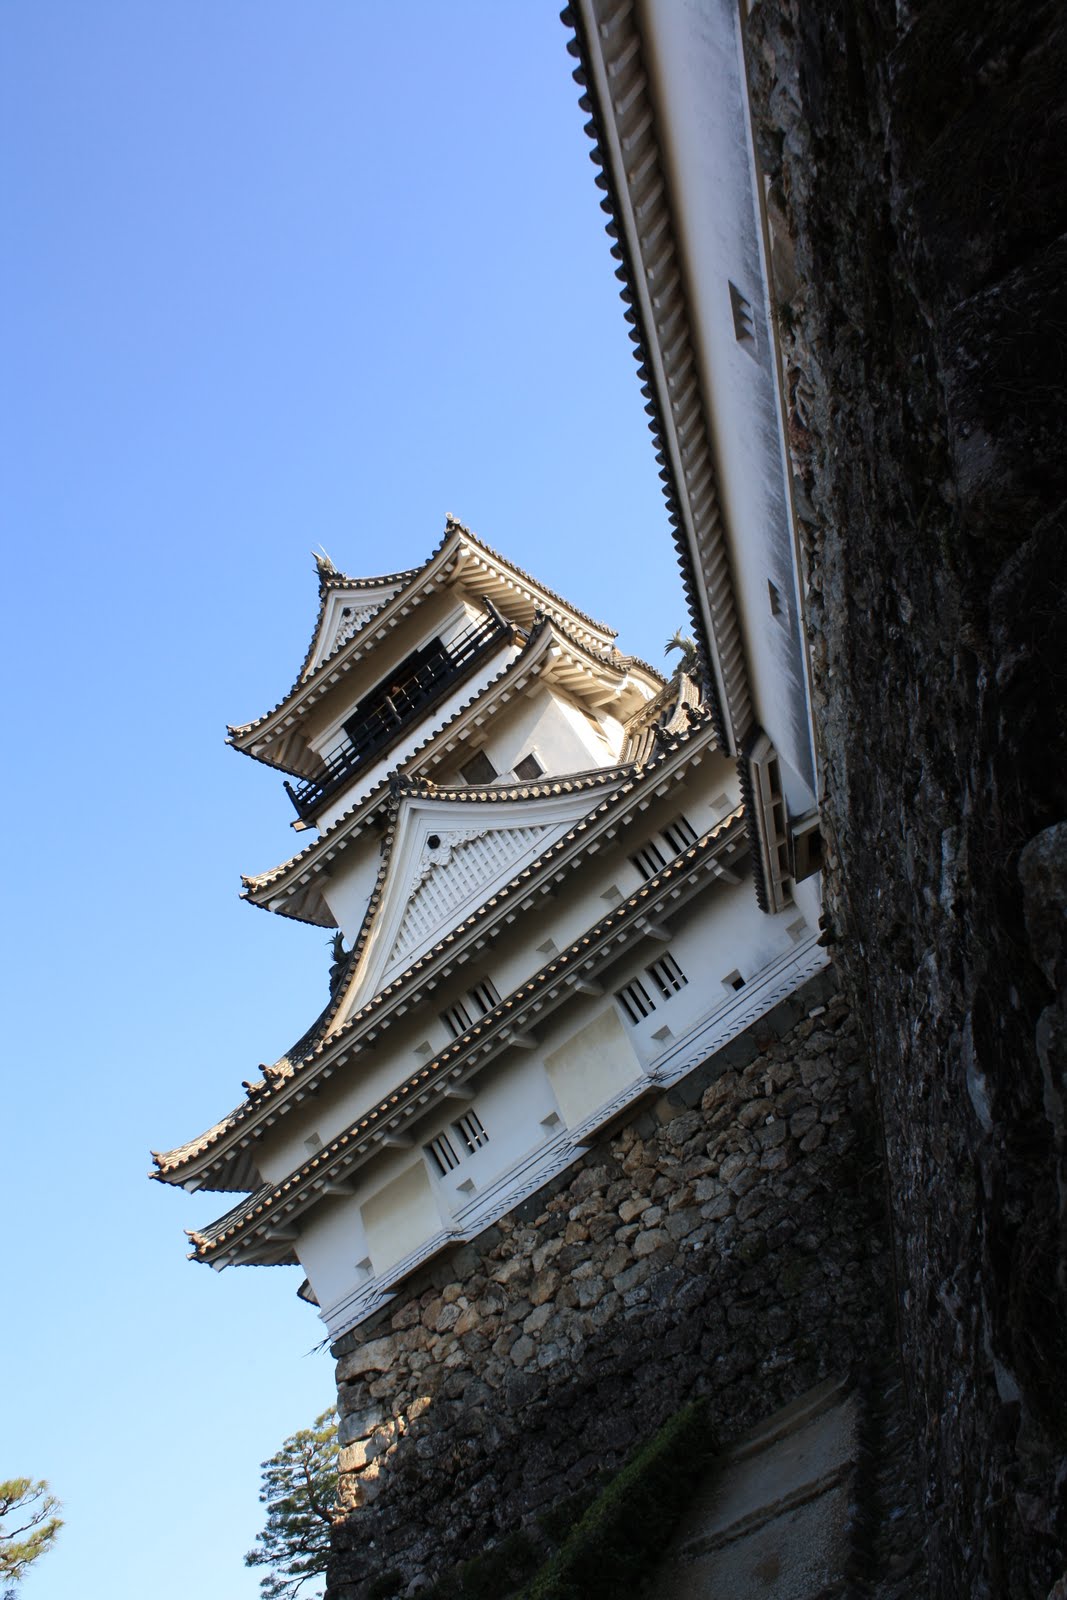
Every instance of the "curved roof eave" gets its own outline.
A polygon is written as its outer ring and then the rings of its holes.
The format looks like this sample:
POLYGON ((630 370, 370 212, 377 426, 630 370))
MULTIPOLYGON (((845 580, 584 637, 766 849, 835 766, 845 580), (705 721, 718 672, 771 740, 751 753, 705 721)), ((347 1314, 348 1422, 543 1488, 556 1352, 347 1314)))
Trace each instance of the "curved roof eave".
POLYGON ((240 1128, 271 1097, 317 1060, 321 1066, 326 1049, 358 1042, 352 1036, 386 1001, 390 1001, 466 930, 482 922, 491 908, 494 912, 516 892, 527 890, 529 881, 553 855, 560 854, 590 825, 594 817, 608 810, 645 781, 661 777, 660 768, 670 756, 679 752, 696 754, 705 742, 718 743, 712 719, 705 715, 687 733, 680 733, 645 766, 608 769, 622 781, 611 794, 570 828, 566 834, 474 912, 369 1001, 332 1034, 331 1024, 340 1008, 368 938, 389 865, 388 840, 379 873, 361 928, 327 1007, 299 1042, 258 1083, 246 1085, 246 1100, 203 1134, 168 1152, 153 1153, 157 1171, 152 1175, 166 1182, 181 1183, 216 1146, 240 1128), (303 1055, 296 1058, 296 1051, 303 1046, 303 1055), (698 737, 703 730, 707 737, 703 742, 698 737))
MULTIPOLYGON (((338 672, 345 673, 365 654, 368 629, 380 630, 383 624, 392 624, 409 604, 413 591, 428 581, 446 578, 464 543, 476 558, 493 564, 519 583, 534 609, 545 609, 559 620, 570 619, 605 651, 610 650, 616 631, 595 620, 491 548, 456 519, 448 517, 443 536, 425 562, 410 571, 404 584, 349 638, 305 676, 300 676, 274 707, 248 723, 228 726, 227 742, 242 753, 287 772, 296 770, 277 754, 270 754, 270 744, 280 743, 283 732, 287 739, 295 722, 332 685, 338 672)), ((313 654, 321 619, 320 615, 309 653, 305 656, 304 668, 313 654)))

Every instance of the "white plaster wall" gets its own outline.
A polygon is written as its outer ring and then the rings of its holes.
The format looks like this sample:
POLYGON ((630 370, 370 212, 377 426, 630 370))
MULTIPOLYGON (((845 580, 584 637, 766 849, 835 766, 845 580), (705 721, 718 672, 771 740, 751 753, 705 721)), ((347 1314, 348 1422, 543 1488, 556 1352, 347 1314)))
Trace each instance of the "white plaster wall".
POLYGON ((381 863, 380 838, 376 831, 367 830, 349 843, 344 851, 321 875, 321 894, 343 935, 349 946, 361 927, 381 863))
POLYGON ((491 724, 488 738, 482 732, 480 744, 474 738, 441 782, 463 783, 459 768, 469 761, 477 748, 484 751, 503 780, 509 775, 518 761, 530 754, 536 755, 548 777, 611 765, 615 757, 609 746, 565 699, 537 679, 537 686, 532 696, 518 697, 497 713, 491 724))
POLYGON ((735 971, 749 983, 774 960, 791 949, 796 941, 789 933, 789 924, 801 921, 799 914, 770 917, 759 911, 747 872, 738 885, 717 884, 713 893, 690 902, 670 924, 670 941, 644 940, 610 972, 610 989, 614 995, 633 978, 639 978, 656 1009, 634 1026, 626 1019, 622 1024, 641 1060, 647 1063, 662 1053, 671 1041, 735 1002, 739 993, 722 981, 735 971), (647 970, 665 951, 673 955, 689 982, 668 998, 661 996, 647 970), (655 1038, 665 1027, 671 1031, 667 1038, 655 1038))
POLYGON ((358 1264, 369 1256, 369 1247, 357 1197, 339 1198, 321 1203, 302 1223, 296 1252, 321 1307, 327 1307, 351 1290, 365 1275, 357 1271, 358 1264))
POLYGON ((417 1159, 375 1194, 362 1202, 360 1208, 374 1274, 378 1275, 417 1247, 441 1228, 443 1220, 421 1152, 417 1159))
POLYGON ((574 1127, 641 1074, 640 1063, 634 1048, 613 1008, 607 1008, 570 1035, 562 1045, 545 1056, 545 1068, 567 1125, 574 1127))
POLYGON ((756 717, 805 782, 811 802, 814 795, 814 769, 806 666, 800 626, 798 571, 788 489, 788 473, 764 260, 764 241, 741 60, 738 8, 733 0, 646 0, 641 11, 649 61, 654 64, 661 145, 675 192, 674 214, 685 261, 702 375, 712 414, 721 494, 730 530, 731 559, 740 603, 756 717), (750 303, 756 328, 756 344, 738 342, 728 289, 731 281, 750 303), (775 583, 782 614, 772 615, 767 581, 775 583))
POLYGON ((494 1067, 481 1074, 474 1085, 474 1098, 468 1102, 451 1101, 445 1111, 426 1123, 419 1136, 424 1147, 436 1135, 445 1131, 460 1158, 459 1166, 443 1176, 438 1174, 431 1159, 427 1157, 428 1172, 447 1209, 453 1213, 470 1203, 473 1193, 460 1187, 469 1181, 477 1194, 559 1130, 558 1126, 546 1130, 542 1120, 561 1113, 537 1052, 514 1049, 494 1067), (488 1134, 488 1143, 469 1154, 453 1125, 466 1111, 474 1109, 488 1134))

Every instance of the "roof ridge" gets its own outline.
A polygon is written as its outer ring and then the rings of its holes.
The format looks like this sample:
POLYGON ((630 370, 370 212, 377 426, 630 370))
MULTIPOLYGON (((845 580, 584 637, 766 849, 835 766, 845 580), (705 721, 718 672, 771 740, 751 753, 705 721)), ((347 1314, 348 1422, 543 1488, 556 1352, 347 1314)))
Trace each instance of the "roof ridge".
POLYGON ((346 583, 370 580, 349 580, 338 574, 329 578, 323 592, 310 646, 305 655, 299 675, 274 706, 245 724, 227 724, 228 743, 247 737, 281 711, 291 699, 316 681, 321 673, 361 634, 372 621, 418 582, 430 567, 443 553, 452 537, 469 540, 478 550, 529 586, 597 632, 613 640, 618 634, 606 624, 599 622, 497 551, 450 514, 446 519, 444 534, 424 562, 396 576, 407 580, 375 610, 358 631, 332 651, 310 671, 306 669, 313 654, 329 593, 346 583))

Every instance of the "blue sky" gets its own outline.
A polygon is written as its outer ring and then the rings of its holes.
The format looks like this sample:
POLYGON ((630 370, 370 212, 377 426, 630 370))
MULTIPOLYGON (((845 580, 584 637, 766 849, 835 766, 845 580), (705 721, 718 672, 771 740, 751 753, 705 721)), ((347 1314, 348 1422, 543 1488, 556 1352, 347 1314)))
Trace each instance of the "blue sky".
POLYGON ((223 746, 224 724, 259 715, 291 684, 317 609, 311 548, 321 543, 344 571, 370 574, 416 564, 439 539, 446 511, 620 632, 620 645, 656 661, 685 612, 563 32, 552 0, 404 5, 253 0, 9 0, 0 10, 0 202, 5 220, 0 421, 7 705, 5 981, 8 1019, 0 1167, 6 1235, 0 1473, 49 1476, 68 1519, 58 1547, 25 1582, 26 1600, 246 1600, 259 1591, 240 1561, 260 1525, 258 1462, 332 1400, 332 1369, 314 1311, 295 1300, 296 1270, 237 1269, 218 1275, 185 1262, 183 1230, 224 1210, 226 1197, 188 1196, 147 1182, 148 1150, 189 1138, 236 1103, 242 1081, 294 1039, 324 1002, 329 958, 324 934, 241 905, 237 877, 283 860, 294 843, 279 777, 223 746))

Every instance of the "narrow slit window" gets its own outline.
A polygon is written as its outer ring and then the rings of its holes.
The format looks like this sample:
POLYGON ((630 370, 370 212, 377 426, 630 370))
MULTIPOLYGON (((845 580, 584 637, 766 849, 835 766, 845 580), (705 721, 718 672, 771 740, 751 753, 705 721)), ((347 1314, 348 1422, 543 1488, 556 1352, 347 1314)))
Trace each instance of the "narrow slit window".
POLYGON ((656 1009, 655 1003, 639 979, 635 979, 618 992, 616 997, 631 1024, 636 1025, 656 1009))
POLYGON ((526 781, 532 781, 542 775, 544 769, 534 754, 529 754, 516 763, 514 770, 516 775, 526 781))
POLYGON ((688 979, 675 958, 668 951, 647 969, 648 974, 659 993, 664 999, 668 999, 687 984, 688 979))
POLYGON ((439 1174, 445 1176, 459 1165, 459 1158, 447 1134, 443 1133, 432 1139, 426 1147, 427 1152, 432 1160, 439 1174))
POLYGON ((658 873, 665 864, 664 857, 655 842, 650 841, 631 857, 632 863, 637 869, 644 881, 648 881, 658 873))
POLYGON ((696 843, 697 835, 687 818, 683 815, 679 815, 668 825, 662 829, 663 837, 674 855, 679 854, 696 843))
POLYGON ((470 1155, 477 1150, 488 1142, 489 1136, 476 1112, 469 1110, 453 1124, 454 1130, 470 1155))
POLYGON ((735 336, 738 342, 749 347, 754 347, 756 342, 753 309, 751 303, 734 284, 729 282, 729 292, 735 336))
POLYGON ((471 1020, 465 1008, 461 1002, 457 1002, 442 1013, 442 1020, 453 1038, 458 1038, 470 1028, 471 1020))
POLYGON ((493 783, 498 776, 497 771, 484 751, 480 751, 460 769, 463 778, 467 784, 474 786, 481 786, 493 783))
POLYGON ((500 997, 494 985, 490 979, 486 978, 479 981, 470 991, 469 998, 480 1015, 486 1015, 499 1004, 500 997))
POLYGON ((777 618, 782 618, 784 614, 784 603, 780 591, 772 581, 768 580, 767 586, 768 590, 768 598, 771 615, 777 618))

